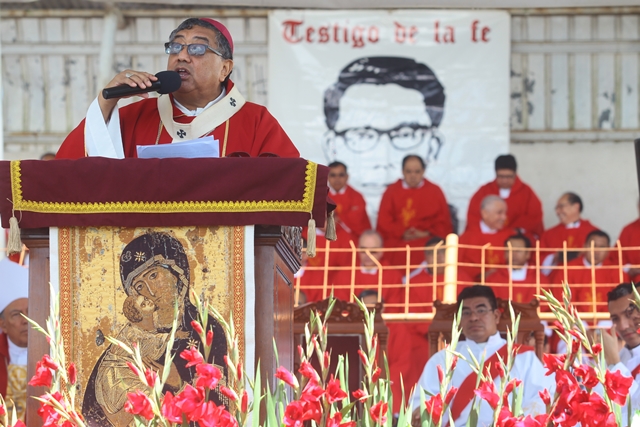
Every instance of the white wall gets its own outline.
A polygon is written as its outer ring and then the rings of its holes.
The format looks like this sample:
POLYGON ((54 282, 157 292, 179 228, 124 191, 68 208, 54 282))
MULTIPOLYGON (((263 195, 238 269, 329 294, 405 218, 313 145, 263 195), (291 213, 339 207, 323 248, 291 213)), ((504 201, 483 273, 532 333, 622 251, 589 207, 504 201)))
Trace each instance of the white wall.
POLYGON ((569 191, 575 192, 582 198, 584 206, 583 216, 609 234, 613 240, 617 239, 623 226, 637 218, 638 214, 637 206, 639 197, 638 184, 636 176, 634 147, 632 142, 584 142, 572 143, 554 142, 556 143, 512 144, 511 151, 518 160, 519 173, 522 179, 534 188, 542 202, 544 211, 544 223, 546 228, 556 225, 558 221, 554 211, 555 204, 562 193, 569 191))

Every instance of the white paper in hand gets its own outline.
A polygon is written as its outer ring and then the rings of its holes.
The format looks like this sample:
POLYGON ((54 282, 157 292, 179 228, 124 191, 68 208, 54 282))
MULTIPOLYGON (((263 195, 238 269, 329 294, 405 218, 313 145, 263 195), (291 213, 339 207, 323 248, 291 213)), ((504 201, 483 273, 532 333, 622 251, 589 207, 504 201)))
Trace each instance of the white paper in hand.
POLYGON ((219 148, 219 141, 210 136, 205 137, 192 140, 167 144, 137 146, 137 154, 138 158, 216 158, 220 157, 219 148))

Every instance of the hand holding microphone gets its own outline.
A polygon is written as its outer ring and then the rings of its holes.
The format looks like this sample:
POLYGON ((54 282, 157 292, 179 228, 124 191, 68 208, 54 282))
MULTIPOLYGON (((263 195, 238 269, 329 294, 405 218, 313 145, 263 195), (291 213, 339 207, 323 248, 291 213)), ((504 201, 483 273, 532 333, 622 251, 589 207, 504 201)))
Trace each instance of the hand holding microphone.
POLYGON ((131 70, 126 70, 117 75, 110 83, 110 87, 103 89, 102 93, 103 99, 111 99, 139 95, 144 97, 148 97, 147 93, 155 91, 161 94, 167 94, 175 91, 181 87, 181 79, 179 74, 174 71, 163 71, 158 73, 154 76, 145 72, 138 72, 131 70))

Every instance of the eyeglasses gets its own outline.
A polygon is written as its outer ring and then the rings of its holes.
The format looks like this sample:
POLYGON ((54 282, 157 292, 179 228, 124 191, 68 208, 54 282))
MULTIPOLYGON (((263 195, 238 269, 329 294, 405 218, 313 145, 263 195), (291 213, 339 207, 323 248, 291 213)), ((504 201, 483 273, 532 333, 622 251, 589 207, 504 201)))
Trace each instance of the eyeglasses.
POLYGON ((401 124, 394 128, 387 130, 382 130, 370 127, 349 128, 342 131, 334 131, 335 135, 343 138, 348 148, 355 152, 364 152, 373 149, 378 143, 381 137, 386 135, 395 148, 401 150, 409 150, 417 146, 423 142, 431 127, 415 123, 410 124, 401 124))
POLYGON ((472 316, 472 314, 474 314, 478 317, 482 317, 486 315, 490 312, 494 311, 489 308, 485 307, 480 307, 474 310, 468 309, 463 309, 461 314, 463 319, 464 318, 468 318, 472 316))
POLYGON ((332 178, 337 177, 346 177, 347 174, 345 173, 329 173, 329 175, 328 176, 332 178))
POLYGON ((207 48, 213 52, 218 56, 223 57, 222 53, 205 44, 182 44, 175 42, 166 42, 165 45, 165 53, 170 54, 179 54, 185 46, 189 55, 194 56, 203 56, 206 52, 207 48))
MULTIPOLYGON (((633 319, 639 312, 638 308, 632 303, 621 314, 623 316, 627 318, 628 319, 633 319)), ((612 321, 619 321, 619 320, 618 316, 612 316, 612 321)))

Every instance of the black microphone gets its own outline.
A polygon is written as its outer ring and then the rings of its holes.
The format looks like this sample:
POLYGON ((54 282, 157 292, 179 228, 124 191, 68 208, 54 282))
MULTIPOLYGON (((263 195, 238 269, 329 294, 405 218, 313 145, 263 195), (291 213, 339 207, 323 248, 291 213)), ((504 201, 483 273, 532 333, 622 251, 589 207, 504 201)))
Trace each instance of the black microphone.
POLYGON ((155 91, 161 94, 167 94, 175 91, 179 89, 181 85, 181 78, 178 72, 172 71, 161 71, 155 75, 159 79, 152 83, 150 87, 142 88, 138 87, 140 86, 132 87, 127 84, 103 89, 102 94, 105 99, 119 98, 129 96, 155 91))

